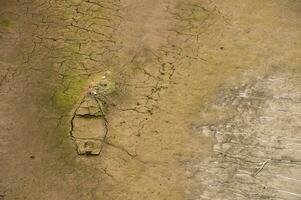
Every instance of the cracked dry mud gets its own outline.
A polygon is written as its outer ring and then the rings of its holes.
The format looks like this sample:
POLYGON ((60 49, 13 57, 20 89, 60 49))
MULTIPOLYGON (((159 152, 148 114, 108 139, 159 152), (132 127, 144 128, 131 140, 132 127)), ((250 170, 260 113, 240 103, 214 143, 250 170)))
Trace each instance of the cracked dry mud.
POLYGON ((290 200, 301 199, 301 41, 301 2, 297 0, 224 0, 64 0, 0 0, 0 183, 0 200, 55 200, 139 200, 143 199, 156 200, 232 200, 257 199, 290 200), (93 99, 84 99, 89 87, 97 82, 107 70, 111 71, 116 84, 116 91, 105 98, 105 119, 93 99), (77 155, 92 152, 95 144, 98 156, 77 155), (81 151, 77 153, 76 143, 81 151))

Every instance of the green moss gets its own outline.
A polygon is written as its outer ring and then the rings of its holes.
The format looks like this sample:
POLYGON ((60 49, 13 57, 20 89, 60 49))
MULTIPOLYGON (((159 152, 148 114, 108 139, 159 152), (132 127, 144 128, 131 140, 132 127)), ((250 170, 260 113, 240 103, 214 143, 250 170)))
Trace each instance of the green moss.
POLYGON ((54 99, 55 107, 62 113, 66 113, 70 111, 78 101, 80 96, 88 82, 88 78, 78 78, 70 77, 65 79, 63 86, 59 86, 59 87, 54 97, 54 99))
POLYGON ((6 28, 10 26, 11 24, 12 23, 8 20, 0 20, 0 27, 5 27, 6 28))

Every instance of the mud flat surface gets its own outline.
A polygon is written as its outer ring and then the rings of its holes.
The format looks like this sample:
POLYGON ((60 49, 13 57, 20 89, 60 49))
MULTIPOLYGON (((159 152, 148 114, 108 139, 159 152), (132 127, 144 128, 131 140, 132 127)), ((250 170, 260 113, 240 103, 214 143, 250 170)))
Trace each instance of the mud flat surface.
POLYGON ((288 200, 301 199, 301 7, 301 2, 297 0, 227 0, 223 1, 213 0, 76 0, 64 1, 52 0, 46 1, 38 0, 10 1, 0 0, 0 200, 76 200, 80 199, 103 200, 229 200, 259 199, 288 200), (109 69, 116 84, 115 90, 100 101, 100 108, 92 99, 93 111, 80 103, 92 84, 100 80, 109 69), (93 136, 84 136, 86 128, 93 136), (92 152, 98 155, 77 155, 92 152))

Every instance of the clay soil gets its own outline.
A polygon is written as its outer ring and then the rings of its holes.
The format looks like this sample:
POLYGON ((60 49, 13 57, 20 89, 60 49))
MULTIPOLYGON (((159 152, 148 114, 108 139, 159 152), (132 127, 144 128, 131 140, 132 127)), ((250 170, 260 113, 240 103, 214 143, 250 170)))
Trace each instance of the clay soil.
POLYGON ((301 198, 301 0, 295 0, 83 0, 0 0, 0 200, 244 200, 271 199, 296 200, 301 198), (106 99, 107 108, 106 117, 108 130, 100 154, 96 156, 78 155, 70 133, 73 112, 89 85, 99 79, 107 70, 111 71, 116 82, 116 91, 106 99))

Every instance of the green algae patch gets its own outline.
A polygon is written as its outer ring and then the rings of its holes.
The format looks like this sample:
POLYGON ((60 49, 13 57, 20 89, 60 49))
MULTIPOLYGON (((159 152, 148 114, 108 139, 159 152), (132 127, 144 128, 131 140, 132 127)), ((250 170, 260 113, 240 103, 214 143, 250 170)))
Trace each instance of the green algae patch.
POLYGON ((9 27, 12 25, 10 21, 6 19, 4 20, 0 20, 0 27, 8 28, 9 27))
POLYGON ((88 79, 86 78, 74 78, 70 77, 72 78, 66 78, 63 85, 58 87, 58 88, 54 96, 54 101, 53 99, 56 108, 61 112, 59 113, 67 113, 74 108, 74 107, 77 103, 81 95, 88 83, 88 79))

